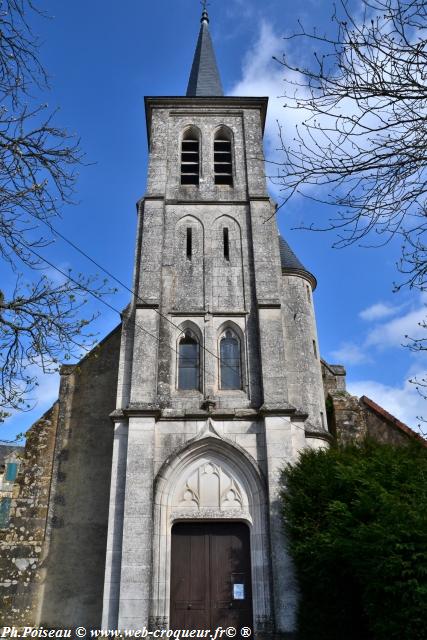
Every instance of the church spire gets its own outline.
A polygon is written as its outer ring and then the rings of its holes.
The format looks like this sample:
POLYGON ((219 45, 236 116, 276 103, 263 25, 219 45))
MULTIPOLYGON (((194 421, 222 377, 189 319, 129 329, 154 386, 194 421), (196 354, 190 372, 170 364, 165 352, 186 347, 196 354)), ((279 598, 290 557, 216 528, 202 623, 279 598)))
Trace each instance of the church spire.
POLYGON ((203 2, 203 11, 201 21, 201 26, 191 71, 186 95, 189 97, 200 96, 223 96, 223 91, 215 55, 209 29, 209 19, 206 7, 206 2, 203 2))

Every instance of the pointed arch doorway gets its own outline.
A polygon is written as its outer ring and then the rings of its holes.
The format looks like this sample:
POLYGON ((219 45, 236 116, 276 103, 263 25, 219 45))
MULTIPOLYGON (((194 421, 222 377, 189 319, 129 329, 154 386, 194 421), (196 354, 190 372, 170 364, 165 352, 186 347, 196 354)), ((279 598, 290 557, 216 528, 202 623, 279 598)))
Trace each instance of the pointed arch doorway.
MULTIPOLYGON (((222 526, 241 525, 246 532, 241 545, 246 549, 243 564, 249 567, 250 581, 237 582, 237 576, 234 584, 243 585, 244 594, 249 594, 250 614, 246 614, 253 620, 254 632, 261 631, 272 615, 272 604, 270 590, 270 561, 265 481, 254 460, 235 443, 228 441, 219 434, 210 418, 197 436, 163 464, 156 477, 154 504, 153 561, 151 614, 153 627, 160 628, 171 627, 177 623, 170 605, 175 606, 176 599, 192 605, 187 611, 193 611, 193 602, 187 599, 194 591, 179 597, 173 595, 172 575, 175 552, 175 533, 181 524, 195 525, 199 524, 206 525, 209 542, 202 543, 210 550, 217 542, 209 532, 209 527, 218 526, 217 533, 222 526)), ((232 580, 225 581, 226 587, 218 587, 219 592, 225 588, 226 598, 209 598, 207 615, 215 617, 215 601, 226 602, 229 608, 239 610, 235 602, 231 608, 229 603, 241 597, 242 590, 240 586, 232 587, 235 598, 229 599, 232 580)), ((187 546, 186 557, 196 552, 189 542, 181 542, 187 546)), ((228 575, 240 572, 228 564, 228 575)), ((187 580, 198 581, 196 575, 187 575, 187 580)), ((223 566, 227 566, 219 554, 217 562, 223 566)), ((206 573, 206 559, 200 561, 206 573)), ((214 575, 216 570, 209 567, 209 573, 214 575)))
POLYGON ((247 524, 233 521, 213 522, 178 522, 172 527, 170 625, 171 629, 210 629, 234 627, 239 637, 242 627, 253 628, 250 545, 250 532, 247 524))

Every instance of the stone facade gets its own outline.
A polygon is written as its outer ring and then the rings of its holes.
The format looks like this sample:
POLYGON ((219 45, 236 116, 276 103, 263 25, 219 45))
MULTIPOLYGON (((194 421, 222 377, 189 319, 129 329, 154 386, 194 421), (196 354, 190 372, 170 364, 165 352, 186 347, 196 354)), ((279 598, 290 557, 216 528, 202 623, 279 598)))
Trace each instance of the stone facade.
MULTIPOLYGON (((7 458, 20 461, 17 480, 7 487, 7 495, 12 497, 9 526, 0 530, 0 618, 9 624, 26 625, 43 624, 48 627, 76 626, 83 619, 89 628, 101 627, 103 578, 99 570, 90 581, 88 571, 75 572, 73 566, 78 562, 84 567, 93 566, 93 558, 104 568, 104 555, 112 557, 120 543, 120 536, 108 535, 108 541, 114 540, 117 546, 107 552, 107 510, 105 506, 100 525, 95 526, 83 509, 78 511, 80 520, 76 522, 75 508, 79 505, 69 497, 77 492, 93 511, 108 502, 110 489, 102 474, 112 469, 113 474, 126 463, 128 429, 119 424, 115 429, 115 454, 111 449, 113 435, 108 418, 103 412, 101 399, 113 398, 118 366, 120 327, 97 347, 91 357, 87 357, 76 366, 63 368, 60 399, 28 432, 25 450, 8 449, 7 458), (72 583, 73 595, 72 607, 68 606, 63 594, 62 580, 72 583), (97 381, 97 401, 93 402, 93 387, 86 388, 89 378, 97 381), (76 544, 64 539, 64 529, 77 539, 76 544), (82 544, 80 536, 80 526, 88 531, 82 544), (91 460, 82 465, 83 449, 91 460), (76 421, 70 421, 70 410, 76 413, 76 421), (67 447, 63 446, 64 434, 68 434, 67 447), (68 466, 70 458, 80 463, 68 466), (99 474, 101 481, 97 483, 93 478, 99 474), (88 476, 88 465, 94 467, 88 476), (84 424, 85 415, 91 418, 84 424)), ((253 537, 252 562, 256 576, 255 601, 262 603, 269 600, 269 576, 271 560, 265 541, 268 537, 268 506, 265 499, 254 501, 251 495, 266 496, 268 471, 266 439, 263 425, 251 409, 237 411, 232 419, 206 412, 197 419, 184 420, 184 429, 177 430, 178 420, 156 420, 157 442, 153 473, 156 477, 153 500, 146 505, 147 524, 153 514, 153 529, 163 528, 164 535, 154 538, 153 552, 156 575, 164 573, 171 528, 163 524, 178 519, 241 519, 251 523, 260 535, 253 537), (235 496, 232 502, 225 497, 218 480, 216 504, 207 504, 206 489, 197 494, 195 481, 207 463, 213 465, 224 486, 234 485, 235 496), (187 486, 194 494, 187 496, 187 486)), ((426 443, 418 435, 366 397, 356 398, 345 392, 345 368, 321 362, 329 423, 340 442, 357 441, 367 435, 380 441, 404 444, 414 439, 426 443), (331 424, 332 408, 335 422, 331 424)), ((299 438, 300 446, 304 446, 305 436, 299 427, 292 427, 290 417, 276 419, 276 434, 274 438, 274 416, 269 416, 270 438, 288 446, 288 459, 293 455, 291 442, 299 438)), ((164 581, 156 606, 150 613, 149 623, 153 626, 166 623, 164 611, 168 598, 168 583, 164 581)), ((281 562, 282 589, 297 593, 289 557, 273 559, 281 562)), ((150 554, 140 549, 130 557, 146 571, 151 570, 150 554)), ((271 613, 262 613, 260 605, 256 622, 260 631, 271 630, 271 613)), ((111 500, 125 494, 123 479, 113 484, 111 500)), ((123 509, 119 507, 111 518, 120 528, 123 509)), ((114 594, 114 580, 104 592, 104 598, 114 594)), ((278 465, 284 464, 279 455, 278 465)))
MULTIPOLYGON (((267 192, 264 172, 263 133, 268 99, 206 96, 145 99, 150 151, 146 196, 139 202, 133 297, 120 326, 77 365, 62 367, 59 402, 30 431, 12 501, 10 526, 0 532, 0 587, 3 596, 2 617, 10 624, 42 624, 46 627, 128 629, 170 626, 172 526, 179 522, 244 522, 249 526, 253 624, 255 633, 295 637, 298 590, 280 519, 279 471, 306 447, 323 448, 332 440, 331 431, 343 440, 381 431, 384 415, 346 394, 344 368, 321 363, 313 304, 314 279, 292 255, 296 269, 283 263, 273 205, 267 192), (190 131, 198 146, 198 184, 182 184, 181 152, 184 138, 190 131), (225 135, 231 148, 231 184, 216 184, 215 139, 225 135), (228 334, 238 349, 233 375, 238 374, 238 384, 226 385, 222 377, 226 362, 220 346, 228 334), (180 348, 188 339, 197 358, 195 383, 187 385, 180 383, 186 361, 180 348)), ((203 42, 208 42, 206 11, 202 20, 203 42)), ((205 64, 209 77, 215 72, 214 64, 205 64)))
POLYGON ((262 140, 267 101, 261 98, 197 98, 148 98, 146 102, 150 149, 147 194, 140 203, 134 290, 136 294, 124 322, 115 427, 103 615, 103 627, 140 628, 156 620, 168 625, 170 610, 170 540, 173 523, 184 518, 198 521, 228 519, 248 522, 251 528, 252 584, 255 629, 260 632, 268 620, 279 633, 294 633, 297 592, 291 563, 283 537, 279 511, 278 478, 283 464, 294 460, 305 446, 325 446, 329 438, 312 299, 312 280, 298 274, 282 273, 274 205, 267 194, 263 167, 262 140), (222 390, 220 383, 219 340, 227 328, 233 331, 241 343, 242 389, 222 390), (178 388, 178 343, 188 329, 201 346, 201 387, 189 391, 178 388), (200 137, 200 186, 181 185, 180 145, 188 127, 200 137), (233 156, 233 187, 214 184, 214 139, 218 129, 229 132, 233 156), (192 494, 190 479, 206 468, 218 469, 209 479, 238 488, 231 505, 212 489, 210 504, 192 494), (223 254, 223 228, 228 230, 229 256, 223 254), (187 255, 186 238, 191 233, 191 260, 187 255))

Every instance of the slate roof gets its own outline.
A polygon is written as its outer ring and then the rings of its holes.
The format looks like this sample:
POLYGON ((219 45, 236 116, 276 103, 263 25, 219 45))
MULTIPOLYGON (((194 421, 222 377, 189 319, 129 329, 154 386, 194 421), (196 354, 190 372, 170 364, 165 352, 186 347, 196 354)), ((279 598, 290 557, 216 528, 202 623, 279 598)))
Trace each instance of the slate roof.
POLYGON ((205 96, 212 96, 216 97, 224 95, 213 46, 209 30, 209 20, 207 11, 203 11, 200 31, 195 53, 187 90, 186 97, 205 96))
POLYGON ((282 271, 282 272, 289 273, 295 273, 307 278, 311 283, 314 291, 317 285, 317 279, 307 270, 281 235, 278 237, 282 271))

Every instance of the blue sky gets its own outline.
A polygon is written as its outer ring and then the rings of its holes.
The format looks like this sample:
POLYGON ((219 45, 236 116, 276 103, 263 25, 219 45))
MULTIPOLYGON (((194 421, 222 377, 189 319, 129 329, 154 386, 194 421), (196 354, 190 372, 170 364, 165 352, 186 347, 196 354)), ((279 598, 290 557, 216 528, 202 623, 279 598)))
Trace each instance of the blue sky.
MULTIPOLYGON (((76 195, 77 205, 65 207, 58 228, 130 287, 132 274, 136 220, 135 202, 144 194, 147 156, 143 95, 184 95, 198 34, 201 6, 197 0, 158 0, 154 3, 135 0, 118 3, 107 0, 59 2, 44 0, 43 6, 53 19, 33 21, 43 43, 41 56, 50 76, 51 91, 43 99, 53 108, 60 107, 56 122, 79 136, 89 164, 81 168, 76 195)), ((348 372, 348 389, 357 395, 365 394, 414 428, 419 414, 427 414, 427 409, 408 378, 426 369, 423 360, 402 347, 405 334, 417 336, 417 323, 424 317, 424 300, 414 292, 393 293, 393 282, 400 280, 396 268, 399 252, 396 242, 378 249, 365 249, 355 246, 340 250, 331 249, 335 235, 294 230, 304 222, 326 218, 329 212, 309 201, 297 198, 279 212, 279 228, 304 264, 316 275, 319 283, 315 298, 321 354, 329 362, 345 364, 348 372)), ((306 0, 301 6, 293 0, 213 0, 209 6, 210 24, 225 92, 236 95, 270 95, 270 105, 266 136, 266 157, 276 157, 278 119, 290 136, 299 116, 283 110, 283 70, 271 58, 284 50, 283 35, 297 28, 298 19, 308 27, 330 30, 332 6, 328 0, 306 0)), ((52 404, 58 392, 57 376, 42 376, 31 413, 13 415, 0 431, 5 440, 24 430, 52 404)), ((46 250, 46 256, 57 265, 86 273, 97 270, 60 240, 46 250)), ((101 338, 119 322, 119 316, 98 303, 89 306, 101 313, 94 327, 101 338)), ((128 292, 119 287, 119 292, 109 301, 119 310, 128 303, 128 292)), ((291 52, 296 60, 310 54, 295 43, 291 52)), ((272 186, 273 195, 280 196, 272 186)))

